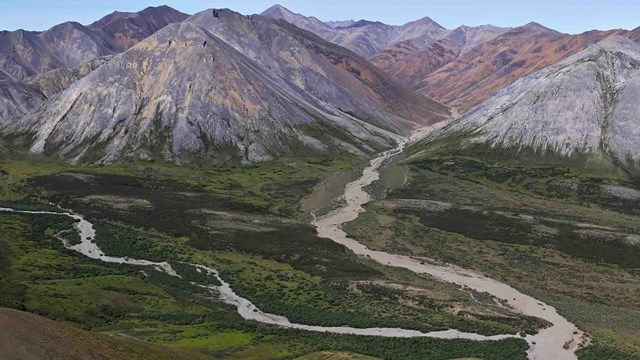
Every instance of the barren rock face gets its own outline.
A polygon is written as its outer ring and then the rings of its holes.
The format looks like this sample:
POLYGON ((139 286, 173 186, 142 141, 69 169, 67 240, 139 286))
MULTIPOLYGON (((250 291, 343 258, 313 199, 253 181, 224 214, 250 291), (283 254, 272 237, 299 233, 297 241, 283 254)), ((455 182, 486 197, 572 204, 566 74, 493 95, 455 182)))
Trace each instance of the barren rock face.
POLYGON ((22 83, 14 81, 5 80, 0 82, 0 128, 10 123, 14 119, 21 116, 34 108, 36 108, 45 100, 45 96, 31 87, 22 83))
POLYGON ((22 82, 32 87, 37 91, 43 94, 46 98, 50 98, 54 95, 70 87, 73 83, 86 76, 99 67, 114 57, 112 56, 106 56, 100 58, 94 59, 77 67, 72 69, 66 68, 53 69, 33 76, 26 79, 22 82))
POLYGON ((420 37, 398 43, 380 51, 370 58, 371 63, 390 74, 396 80, 412 88, 417 89, 424 87, 425 80, 429 75, 445 65, 455 60, 462 54, 473 48, 493 39, 510 29, 496 27, 489 25, 475 27, 461 26, 455 29, 447 31, 442 38, 436 41, 432 38, 420 37))
POLYGON ((107 38, 102 34, 76 23, 64 23, 42 33, 25 31, 5 32, 0 33, 0 68, 17 80, 22 80, 39 73, 55 69, 75 67, 95 58, 113 53, 107 38))
POLYGON ((564 157, 586 156, 595 167, 604 164, 619 163, 633 172, 640 168, 640 154, 637 150, 640 146, 640 56, 640 45, 620 36, 613 36, 558 63, 517 81, 463 116, 457 119, 434 136, 462 135, 462 144, 486 144, 496 148, 508 148, 512 150, 532 150, 541 155, 547 152, 564 157))
POLYGON ((213 162, 232 161, 261 161, 288 154, 292 155, 341 149, 356 152, 370 152, 391 146, 394 137, 417 126, 441 120, 449 114, 445 107, 397 85, 379 70, 351 52, 326 42, 285 22, 278 22, 259 16, 247 17, 225 10, 208 10, 192 17, 184 23, 170 25, 122 54, 117 56, 43 105, 39 110, 7 128, 7 132, 30 143, 32 152, 56 154, 68 160, 108 163, 130 159, 174 161, 178 163, 196 160, 213 162))
POLYGON ((114 13, 102 19, 87 27, 75 22, 69 22, 58 25, 44 32, 32 32, 20 30, 11 32, 7 31, 0 32, 0 70, 9 75, 15 80, 21 81, 29 77, 48 71, 57 69, 74 68, 97 58, 118 53, 123 51, 167 25, 184 20, 188 16, 166 6, 154 8, 148 8, 138 13, 114 13))
POLYGON ((414 88, 423 82, 427 76, 441 67, 454 60, 460 55, 461 51, 459 46, 451 41, 446 39, 442 39, 427 45, 423 48, 413 40, 406 41, 395 45, 378 53, 370 59, 372 63, 389 74, 393 78, 406 86, 414 88))
POLYGON ((119 52, 125 51, 157 31, 172 23, 177 23, 185 20, 189 16, 167 6, 161 6, 159 7, 149 7, 137 13, 129 13, 115 12, 89 25, 91 29, 99 30, 106 35, 111 41, 114 51, 119 52))

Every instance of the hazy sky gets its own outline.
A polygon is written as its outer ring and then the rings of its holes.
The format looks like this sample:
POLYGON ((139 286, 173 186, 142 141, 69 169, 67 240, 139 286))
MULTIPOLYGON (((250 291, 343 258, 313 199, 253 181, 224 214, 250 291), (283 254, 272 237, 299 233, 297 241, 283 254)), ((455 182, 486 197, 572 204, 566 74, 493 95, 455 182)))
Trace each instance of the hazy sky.
MULTIPOLYGON (((640 26, 640 0, 540 0, 534 1, 502 0, 317 0, 310 1, 297 0, 278 0, 282 5, 296 12, 326 20, 361 19, 377 20, 391 24, 401 24, 427 15, 448 29, 463 24, 470 25, 491 24, 502 26, 516 26, 534 21, 563 32, 576 33, 592 29, 633 28, 640 26)), ((272 5, 277 0, 163 0, 159 1, 149 0, 0 0, 0 29, 14 30, 20 28, 31 30, 42 30, 64 21, 73 20, 84 24, 89 23, 115 10, 128 11, 138 11, 148 6, 169 5, 184 12, 192 13, 211 8, 229 8, 244 14, 258 13, 272 5)))

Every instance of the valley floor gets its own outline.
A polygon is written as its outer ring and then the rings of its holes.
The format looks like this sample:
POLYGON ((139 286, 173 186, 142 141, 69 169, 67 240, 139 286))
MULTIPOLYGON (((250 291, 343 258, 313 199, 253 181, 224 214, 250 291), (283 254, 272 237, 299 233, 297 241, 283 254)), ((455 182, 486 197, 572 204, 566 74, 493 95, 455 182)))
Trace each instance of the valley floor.
POLYGON ((417 160, 403 165, 389 164, 379 185, 394 186, 394 190, 370 188, 374 192, 386 192, 385 199, 366 205, 367 212, 345 227, 349 235, 373 249, 414 256, 426 262, 449 263, 477 270, 493 278, 503 281, 552 306, 593 337, 593 344, 577 352, 579 359, 640 359, 640 316, 638 303, 640 287, 638 233, 638 200, 621 194, 634 194, 634 183, 620 178, 601 178, 582 175, 570 169, 528 167, 518 164, 456 156, 417 160), (398 171, 407 174, 398 181, 398 171))
MULTIPOLYGON (((75 329, 90 330, 85 336, 108 335, 118 341, 134 340, 187 352, 193 357, 218 358, 340 358, 343 351, 387 359, 526 359, 529 345, 517 335, 535 334, 550 324, 538 318, 523 316, 506 305, 511 299, 499 299, 472 286, 463 287, 355 255, 344 246, 318 236, 300 207, 334 209, 335 190, 356 176, 366 161, 328 157, 246 166, 194 169, 144 165, 113 167, 73 167, 43 160, 3 162, 0 183, 0 207, 58 211, 51 203, 86 216, 95 225, 95 244, 108 255, 168 262, 184 279, 177 279, 156 268, 101 263, 64 248, 58 239, 61 235, 70 245, 79 241, 71 220, 52 215, 0 214, 0 306, 33 312, 75 329), (394 327, 430 333, 449 329, 488 336, 510 334, 515 337, 497 341, 422 338, 388 338, 308 332, 245 321, 234 309, 197 285, 205 276, 185 264, 199 263, 219 270, 220 277, 240 296, 250 300, 262 311, 287 317, 292 322, 320 327, 350 326, 357 328, 394 327)), ((637 203, 593 190, 628 188, 631 184, 579 176, 559 170, 522 168, 470 159, 437 158, 404 165, 397 158, 384 164, 382 178, 367 189, 378 197, 360 217, 356 208, 345 231, 371 249, 409 255, 421 267, 438 266, 430 261, 455 264, 482 272, 550 305, 593 337, 593 344, 578 351, 579 359, 637 359, 640 353, 638 300, 637 203), (575 193, 555 190, 568 182, 575 193)), ((365 204, 367 193, 354 193, 346 198, 347 204, 365 204)))
MULTIPOLYGON (((313 159, 244 167, 204 170, 151 166, 135 166, 119 168, 77 168, 59 164, 9 161, 3 164, 2 198, 4 206, 34 210, 52 210, 50 202, 86 215, 96 225, 95 243, 108 255, 168 262, 186 279, 198 280, 200 276, 179 265, 188 261, 214 267, 239 295, 249 299, 264 311, 289 317, 290 321, 317 326, 395 327, 428 332, 452 328, 488 335, 537 331, 544 324, 537 320, 514 315, 489 298, 478 302, 474 292, 359 258, 339 245, 316 236, 315 231, 297 211, 295 205, 323 179, 344 178, 333 174, 363 165, 341 159, 313 159)), ((322 350, 345 351, 388 359, 419 358, 448 359, 466 357, 501 359, 525 359, 526 342, 518 339, 484 342, 423 338, 402 339, 314 333, 246 322, 230 307, 188 282, 178 280, 150 266, 144 269, 124 264, 104 264, 65 249, 56 237, 61 235, 72 245, 80 239, 71 231, 74 221, 56 216, 39 216, 15 213, 0 215, 3 290, 0 306, 29 311, 95 333, 140 340, 216 358, 290 358, 322 350)))

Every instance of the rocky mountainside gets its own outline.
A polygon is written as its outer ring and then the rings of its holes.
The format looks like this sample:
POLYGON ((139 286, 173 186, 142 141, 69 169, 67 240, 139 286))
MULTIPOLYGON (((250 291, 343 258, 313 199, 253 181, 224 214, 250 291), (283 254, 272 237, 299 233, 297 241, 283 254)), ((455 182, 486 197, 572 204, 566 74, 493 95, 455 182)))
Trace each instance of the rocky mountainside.
POLYGON ((115 12, 89 25, 89 28, 99 30, 106 34, 111 40, 113 48, 117 53, 126 50, 169 24, 181 22, 190 16, 167 6, 161 6, 159 7, 150 7, 136 13, 131 13, 115 12))
POLYGON ((27 78, 50 70, 66 68, 74 68, 97 58, 118 53, 155 32, 168 24, 184 20, 186 15, 164 6, 156 8, 148 8, 138 13, 115 13, 87 27, 75 22, 69 22, 58 25, 44 32, 34 32, 19 30, 11 32, 7 31, 0 32, 0 71, 16 80, 21 81, 27 78))
POLYGON ((67 88, 76 81, 87 75, 113 56, 126 48, 121 40, 127 38, 126 44, 130 45, 145 38, 170 23, 180 21, 188 16, 166 6, 155 8, 148 8, 138 13, 128 13, 118 12, 111 14, 87 27, 75 22, 63 23, 43 32, 32 32, 20 30, 0 32, 0 126, 5 125, 41 105, 46 99, 67 88))
POLYGON ((327 24, 315 18, 294 13, 278 4, 264 11, 262 15, 270 18, 284 20, 301 28, 313 32, 326 40, 347 48, 364 57, 369 57, 390 46, 411 39, 421 38, 425 41, 432 42, 442 37, 446 32, 444 28, 431 19, 427 17, 399 26, 395 26, 363 20, 342 24, 348 26, 338 26, 327 24))
POLYGON ((0 33, 0 69, 14 79, 20 81, 37 74, 54 69, 75 67, 95 58, 108 55, 113 53, 109 38, 103 33, 85 27, 80 24, 71 22, 58 25, 44 32, 31 32, 20 30, 9 32, 5 31, 0 33))
POLYGON ((447 39, 442 39, 434 42, 430 42, 426 45, 422 42, 414 39, 402 42, 380 52, 370 58, 371 63, 386 72, 397 81, 409 87, 415 87, 423 81, 427 76, 441 67, 456 59, 461 53, 461 48, 455 43, 447 39))
POLYGON ((463 25, 447 32, 445 38, 456 44, 460 48, 461 53, 465 53, 479 45, 486 43, 512 29, 508 28, 498 27, 491 25, 469 26, 463 25))
POLYGON ((343 28, 348 27, 356 23, 356 21, 354 20, 343 20, 339 21, 329 21, 325 22, 326 25, 332 28, 343 28))
MULTIPOLYGON (((283 20, 302 29, 310 31, 319 36, 325 39, 331 38, 335 28, 341 26, 333 26, 325 23, 315 17, 309 17, 295 13, 280 5, 276 4, 262 12, 260 15, 277 20, 283 20)), ((351 26, 356 22, 342 24, 342 25, 351 26)))
POLYGON ((611 35, 621 33, 621 30, 603 31, 592 31, 577 35, 562 34, 544 27, 538 24, 532 23, 509 31, 464 53, 460 57, 432 73, 416 86, 423 94, 431 96, 452 106, 462 112, 467 110, 487 99, 496 92, 521 77, 555 63, 584 49, 611 35))
POLYGON ((496 27, 489 25, 475 27, 461 26, 446 33, 442 39, 435 41, 427 41, 423 38, 412 39, 395 44, 375 54, 370 60, 373 64, 390 74, 396 80, 410 87, 420 87, 426 77, 438 69, 456 59, 462 54, 483 43, 492 40, 509 29, 496 27))
POLYGON ((627 37, 634 41, 638 43, 640 43, 640 27, 637 28, 631 31, 627 34, 627 37))
POLYGON ((0 128, 8 124, 17 118, 37 107, 45 100, 45 96, 32 87, 17 81, 9 80, 2 80, 0 83, 0 128))
POLYGON ((72 161, 110 163, 127 159, 184 162, 260 161, 282 156, 341 149, 357 153, 374 151, 391 146, 394 137, 417 126, 442 120, 449 115, 446 107, 395 84, 388 76, 359 56, 283 21, 277 21, 261 16, 246 17, 228 10, 206 10, 179 24, 169 25, 125 52, 116 56, 30 114, 5 129, 8 134, 37 153, 55 154, 72 161))
POLYGON ((579 162, 582 166, 604 169, 620 166, 629 172, 636 173, 640 170, 640 154, 637 150, 640 144, 640 45, 620 36, 612 36, 556 64, 518 80, 482 104, 455 121, 429 139, 434 144, 444 144, 451 149, 472 148, 476 146, 489 147, 495 150, 506 149, 513 156, 522 155, 541 162, 560 159, 579 162))

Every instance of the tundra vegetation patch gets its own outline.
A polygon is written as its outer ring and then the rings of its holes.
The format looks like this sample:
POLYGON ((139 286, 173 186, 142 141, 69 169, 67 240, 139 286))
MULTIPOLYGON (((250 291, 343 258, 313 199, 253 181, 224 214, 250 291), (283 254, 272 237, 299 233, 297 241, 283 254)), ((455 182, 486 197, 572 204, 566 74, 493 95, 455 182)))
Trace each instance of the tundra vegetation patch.
POLYGON ((365 213, 344 227, 351 236, 373 249, 422 257, 427 261, 446 262, 481 271, 488 276, 510 284, 552 306, 593 337, 593 344, 578 352, 579 359, 637 359, 640 355, 640 333, 637 326, 640 322, 640 248, 635 240, 640 233, 637 199, 633 196, 639 187, 634 179, 621 176, 606 176, 586 175, 571 168, 533 166, 491 158, 446 155, 410 161, 404 165, 408 181, 385 194, 385 199, 368 204, 365 213))
POLYGON ((183 279, 174 278, 154 269, 96 262, 64 248, 58 237, 72 238, 73 221, 62 217, 18 214, 0 214, 2 295, 0 306, 28 311, 91 332, 135 339, 219 358, 290 358, 325 350, 349 352, 388 359, 422 358, 445 359, 470 357, 500 359, 526 359, 527 343, 519 339, 484 342, 431 339, 385 339, 356 336, 309 333, 247 322, 209 292, 190 283, 213 282, 186 263, 197 263, 215 267, 238 294, 250 300, 263 311, 287 316, 293 322, 325 326, 396 327, 426 331, 453 329, 484 334, 531 333, 547 324, 535 319, 518 316, 489 297, 404 271, 381 266, 357 257, 330 240, 317 238, 305 215, 296 210, 300 200, 324 179, 362 163, 341 158, 313 159, 255 165, 206 169, 132 165, 120 167, 75 167, 47 162, 41 167, 21 162, 4 162, 1 168, 9 174, 2 179, 2 205, 26 209, 55 210, 50 203, 81 213, 95 224, 96 235, 93 240, 109 255, 170 262, 183 279))

